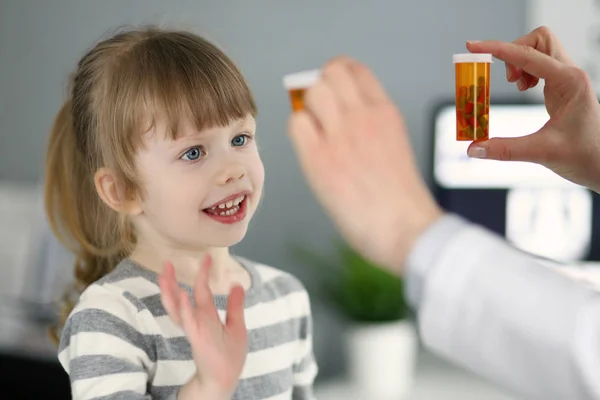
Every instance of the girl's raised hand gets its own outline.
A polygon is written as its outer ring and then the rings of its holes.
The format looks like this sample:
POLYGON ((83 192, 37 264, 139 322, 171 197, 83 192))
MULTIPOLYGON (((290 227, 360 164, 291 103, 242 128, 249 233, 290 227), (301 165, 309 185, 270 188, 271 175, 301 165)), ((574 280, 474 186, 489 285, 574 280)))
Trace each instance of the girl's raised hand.
POLYGON ((234 392, 246 359, 248 342, 243 310, 244 300, 244 289, 240 286, 235 286, 231 289, 228 299, 227 311, 225 323, 221 322, 208 283, 210 270, 212 263, 212 258, 208 255, 204 261, 195 283, 194 290, 195 308, 191 303, 188 293, 179 286, 175 277, 174 266, 170 263, 165 264, 164 272, 159 278, 162 302, 172 320, 183 329, 191 345, 194 360, 197 368, 196 377, 201 385, 209 387, 217 393, 222 393, 225 398, 234 392))

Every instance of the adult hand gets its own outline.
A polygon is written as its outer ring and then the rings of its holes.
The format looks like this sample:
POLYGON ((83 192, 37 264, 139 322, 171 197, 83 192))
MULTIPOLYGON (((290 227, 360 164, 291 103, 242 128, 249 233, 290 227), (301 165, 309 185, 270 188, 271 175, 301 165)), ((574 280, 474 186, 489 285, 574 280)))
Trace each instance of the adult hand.
POLYGON ((487 141, 471 143, 468 153, 471 157, 510 161, 521 161, 537 163, 545 166, 564 178, 578 184, 586 186, 598 192, 600 188, 600 108, 597 97, 587 74, 575 65, 552 32, 543 26, 511 43, 496 41, 468 42, 467 49, 474 53, 489 53, 506 63, 507 79, 511 82, 516 82, 519 90, 523 91, 536 86, 540 78, 545 80, 544 95, 546 107, 551 119, 538 131, 522 137, 514 138, 493 138, 487 141))
POLYGON ((289 121, 289 133, 305 175, 316 196, 349 244, 366 257, 380 265, 399 272, 412 245, 418 235, 442 214, 423 181, 416 165, 403 118, 371 71, 359 62, 346 58, 337 58, 328 63, 322 70, 321 79, 305 93, 305 111, 293 113, 289 121))

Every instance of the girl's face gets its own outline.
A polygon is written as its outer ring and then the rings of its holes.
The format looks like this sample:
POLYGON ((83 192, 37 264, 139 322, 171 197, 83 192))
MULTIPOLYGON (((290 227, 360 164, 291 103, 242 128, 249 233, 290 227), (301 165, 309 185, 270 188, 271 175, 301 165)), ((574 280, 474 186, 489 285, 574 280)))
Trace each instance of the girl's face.
POLYGON ((242 240, 246 233, 249 222, 256 210, 262 194, 264 179, 264 169, 255 140, 256 123, 252 115, 244 119, 235 121, 227 126, 195 131, 192 124, 181 125, 183 131, 176 140, 170 140, 166 134, 166 124, 158 122, 154 129, 146 134, 143 145, 136 155, 136 165, 141 178, 142 192, 140 207, 141 213, 133 218, 139 239, 154 245, 164 244, 190 250, 212 247, 228 247, 242 240))

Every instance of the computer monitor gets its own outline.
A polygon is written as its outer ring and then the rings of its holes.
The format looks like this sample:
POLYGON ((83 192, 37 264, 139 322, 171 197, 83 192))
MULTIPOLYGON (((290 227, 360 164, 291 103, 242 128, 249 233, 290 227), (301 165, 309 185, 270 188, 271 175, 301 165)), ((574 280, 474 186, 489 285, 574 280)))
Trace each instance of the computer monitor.
MULTIPOLYGON (((432 162, 432 181, 437 199, 444 209, 462 216, 505 237, 517 247, 534 254, 562 261, 593 260, 600 259, 600 250, 592 245, 600 227, 600 223, 597 219, 597 196, 587 189, 566 180, 544 167, 533 163, 472 159, 467 156, 468 142, 456 141, 456 109, 453 101, 448 101, 436 107, 433 117, 432 162)), ((536 132, 548 121, 549 116, 543 104, 503 102, 490 104, 490 137, 519 137, 536 132)))

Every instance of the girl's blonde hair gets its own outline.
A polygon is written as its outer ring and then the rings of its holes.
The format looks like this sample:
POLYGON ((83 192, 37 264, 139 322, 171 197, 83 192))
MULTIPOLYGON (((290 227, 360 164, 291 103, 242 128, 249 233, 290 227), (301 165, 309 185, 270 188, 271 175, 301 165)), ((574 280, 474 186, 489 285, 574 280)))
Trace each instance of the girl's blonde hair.
POLYGON ((140 192, 140 187, 134 166, 134 153, 141 141, 141 134, 151 128, 157 118, 164 118, 168 127, 167 135, 172 138, 177 137, 179 124, 185 119, 195 123, 197 130, 226 125, 233 120, 256 114, 256 105, 245 79, 232 61, 218 48, 206 40, 189 32, 165 30, 153 27, 123 31, 97 44, 80 60, 69 84, 69 97, 56 116, 51 133, 47 151, 45 185, 45 207, 50 224, 57 237, 76 255, 74 284, 64 295, 64 305, 59 324, 50 331, 53 338, 58 343, 60 330, 82 291, 92 283, 108 273, 130 252, 135 243, 135 235, 126 219, 105 205, 97 194, 94 183, 94 173, 101 167, 109 167, 123 189, 122 196, 129 198, 140 192))

